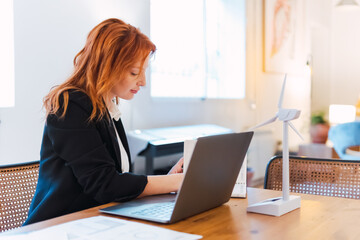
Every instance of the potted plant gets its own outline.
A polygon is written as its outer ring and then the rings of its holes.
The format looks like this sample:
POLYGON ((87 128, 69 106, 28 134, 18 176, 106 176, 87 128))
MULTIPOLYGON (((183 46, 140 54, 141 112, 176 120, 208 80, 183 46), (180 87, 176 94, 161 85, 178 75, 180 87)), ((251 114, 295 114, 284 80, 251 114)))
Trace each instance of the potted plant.
POLYGON ((327 140, 328 136, 328 133, 330 126, 328 122, 325 118, 325 113, 320 111, 318 112, 314 112, 311 116, 311 121, 310 132, 311 142, 314 143, 325 144, 327 140))

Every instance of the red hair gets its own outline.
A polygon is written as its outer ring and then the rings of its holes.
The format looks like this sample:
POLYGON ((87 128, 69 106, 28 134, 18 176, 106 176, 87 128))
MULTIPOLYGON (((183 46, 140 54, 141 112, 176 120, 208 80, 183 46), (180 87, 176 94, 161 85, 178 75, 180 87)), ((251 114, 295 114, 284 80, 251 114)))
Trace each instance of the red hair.
POLYGON ((147 36, 143 34, 136 28, 118 19, 112 18, 104 21, 91 30, 87 38, 85 46, 74 58, 74 71, 70 77, 63 83, 53 88, 44 99, 44 105, 47 115, 52 114, 60 114, 61 119, 64 117, 67 109, 69 98, 68 90, 74 89, 86 93, 89 97, 92 103, 93 107, 89 120, 100 119, 106 116, 107 109, 103 99, 108 99, 111 90, 118 81, 123 78, 129 69, 140 60, 141 64, 140 69, 143 69, 143 65, 147 57, 156 51, 156 47, 147 36), (63 96, 63 105, 60 107, 60 97, 63 96))

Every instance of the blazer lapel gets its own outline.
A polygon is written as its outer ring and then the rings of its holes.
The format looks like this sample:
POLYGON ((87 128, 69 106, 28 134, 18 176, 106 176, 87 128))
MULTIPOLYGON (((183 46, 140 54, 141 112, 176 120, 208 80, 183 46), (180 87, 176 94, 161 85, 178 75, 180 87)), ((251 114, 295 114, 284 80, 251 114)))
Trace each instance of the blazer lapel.
POLYGON ((132 171, 131 157, 128 143, 124 127, 123 126, 121 119, 117 120, 119 121, 114 121, 115 125, 116 128, 119 135, 121 141, 123 145, 128 156, 129 161, 130 171, 132 171))
POLYGON ((121 158, 119 145, 114 125, 109 115, 109 118, 104 118, 109 134, 112 148, 116 158, 115 160, 115 164, 116 168, 120 173, 121 171, 121 158))

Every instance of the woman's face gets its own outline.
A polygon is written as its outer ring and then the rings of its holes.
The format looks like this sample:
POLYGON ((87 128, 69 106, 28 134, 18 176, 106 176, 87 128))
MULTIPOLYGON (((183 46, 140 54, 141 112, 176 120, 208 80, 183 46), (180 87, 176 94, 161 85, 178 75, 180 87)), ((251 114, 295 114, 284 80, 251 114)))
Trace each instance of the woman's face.
POLYGON ((127 100, 131 100, 134 96, 140 89, 140 87, 145 86, 146 82, 145 71, 148 66, 149 56, 145 61, 143 65, 143 69, 141 71, 141 62, 139 61, 134 64, 125 74, 125 76, 123 79, 119 79, 118 83, 114 86, 111 92, 114 98, 115 96, 119 97, 119 98, 127 100))

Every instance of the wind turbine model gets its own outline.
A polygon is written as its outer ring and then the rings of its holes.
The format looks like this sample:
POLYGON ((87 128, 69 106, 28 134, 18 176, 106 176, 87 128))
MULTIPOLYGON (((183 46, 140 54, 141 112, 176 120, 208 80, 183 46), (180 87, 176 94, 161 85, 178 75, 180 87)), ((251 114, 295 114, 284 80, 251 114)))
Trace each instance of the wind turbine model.
POLYGON ((301 139, 303 139, 299 132, 295 128, 293 124, 289 121, 296 119, 300 116, 300 110, 292 109, 288 109, 282 108, 283 97, 286 81, 286 74, 284 80, 282 87, 280 98, 278 104, 278 111, 274 117, 252 128, 252 130, 268 124, 273 122, 277 119, 283 122, 283 155, 282 186, 282 190, 283 196, 276 198, 268 199, 264 201, 248 206, 247 211, 252 212, 270 215, 279 216, 296 209, 300 207, 300 196, 293 195, 289 196, 289 160, 288 137, 288 126, 290 126, 301 139))

